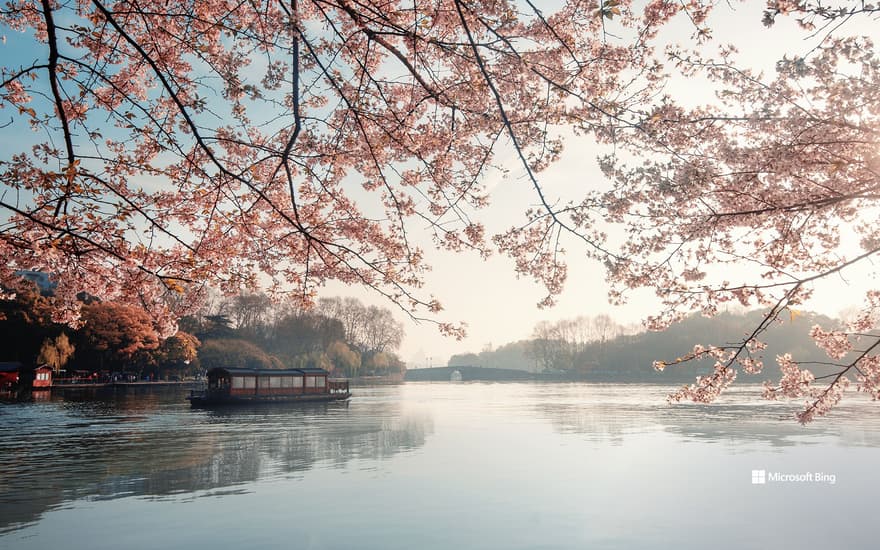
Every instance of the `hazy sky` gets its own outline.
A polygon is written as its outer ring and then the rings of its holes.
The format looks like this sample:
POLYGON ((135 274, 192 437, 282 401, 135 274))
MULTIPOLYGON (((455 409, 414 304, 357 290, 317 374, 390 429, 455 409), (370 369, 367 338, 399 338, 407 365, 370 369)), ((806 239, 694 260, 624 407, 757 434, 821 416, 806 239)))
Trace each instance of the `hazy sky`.
MULTIPOLYGON (((458 254, 426 248, 426 257, 434 268, 426 278, 425 287, 440 300, 445 309, 438 318, 443 321, 467 322, 469 335, 462 341, 440 335, 436 326, 430 323, 416 324, 397 309, 394 315, 405 324, 406 336, 400 354, 410 368, 443 365, 453 353, 478 352, 490 343, 493 347, 529 337, 534 326, 542 320, 554 320, 607 313, 621 324, 638 323, 657 310, 659 303, 650 290, 632 291, 625 306, 609 305, 603 266, 584 257, 582 248, 567 246, 569 270, 564 293, 559 296, 555 307, 540 310, 536 305, 545 295, 543 287, 530 279, 516 277, 512 260, 497 253, 484 262, 477 254, 463 253, 458 254)), ((865 292, 874 278, 868 264, 854 268, 817 285, 813 300, 804 308, 833 316, 847 309, 860 306, 865 292)), ((587 188, 605 185, 595 163, 595 151, 587 141, 571 139, 560 163, 541 175, 541 181, 552 187, 563 185, 587 188)), ((494 184, 492 195, 496 202, 485 213, 486 223, 502 223, 521 214, 520 209, 532 202, 526 185, 512 174, 508 179, 494 184)), ((380 297, 364 289, 333 283, 321 294, 357 297, 367 303, 388 307, 394 307, 380 297)))
MULTIPOLYGON (((541 286, 528 279, 517 279, 512 260, 497 254, 485 262, 473 254, 455 254, 435 251, 425 240, 426 256, 433 269, 426 279, 426 287, 444 304, 443 321, 465 321, 468 325, 468 336, 462 341, 442 337, 431 323, 414 324, 400 311, 398 317, 406 324, 406 336, 400 353, 410 368, 444 364, 453 353, 478 352, 491 343, 493 347, 529 337, 535 324, 542 320, 554 320, 607 313, 623 324, 637 323, 657 310, 658 303, 650 291, 632 292, 625 307, 612 307, 607 301, 607 289, 602 266, 583 258, 583 249, 568 245, 569 274, 564 293, 558 299, 558 305, 549 309, 538 309, 535 304, 545 296, 541 286)), ((764 2, 736 4, 736 13, 722 7, 710 20, 715 44, 735 44, 742 59, 751 67, 771 72, 783 53, 805 53, 818 41, 795 27, 792 20, 783 18, 769 30, 761 24, 764 2)), ((561 161, 538 176, 544 186, 566 196, 590 189, 601 189, 607 185, 596 164, 597 148, 587 138, 567 138, 561 161)), ((488 230, 508 228, 536 200, 515 159, 509 155, 506 161, 501 154, 496 161, 512 171, 505 180, 494 174, 487 181, 494 204, 482 214, 488 230)), ((818 285, 812 301, 805 308, 833 316, 861 305, 865 290, 874 279, 870 265, 845 272, 818 285)), ((696 102, 709 101, 711 91, 700 87, 699 83, 678 81, 671 84, 666 90, 678 100, 688 98, 696 102)), ((325 289, 327 294, 356 296, 366 302, 389 306, 387 302, 361 289, 334 284, 325 289)), ((686 25, 671 25, 665 34, 668 41, 687 40, 694 28, 686 25)), ((871 35, 877 31, 863 24, 861 30, 854 26, 849 30, 871 35)))
MULTIPOLYGON (((423 367, 430 357, 432 365, 445 364, 450 354, 466 351, 478 351, 488 344, 495 346, 528 337, 537 321, 544 320, 612 312, 607 300, 607 288, 601 266, 582 258, 576 248, 570 249, 568 283, 555 308, 540 310, 536 305, 546 294, 542 286, 527 278, 517 278, 512 259, 496 254, 484 261, 475 253, 453 253, 431 249, 429 242, 425 240, 426 256, 434 268, 426 278, 425 288, 438 298, 445 308, 439 317, 442 321, 467 322, 469 335, 461 342, 441 336, 432 323, 415 324, 399 311, 397 317, 406 324, 406 339, 400 353, 403 359, 423 367)), ((496 175, 489 183, 493 204, 484 213, 483 220, 489 230, 505 228, 521 216, 526 207, 535 202, 532 193, 518 171, 514 171, 505 180, 496 175)), ((541 181, 550 188, 575 186, 585 189, 605 185, 595 163, 595 152, 587 150, 588 144, 572 141, 562 161, 541 175, 541 181)), ((328 295, 354 295, 366 302, 389 306, 383 299, 359 288, 332 284, 325 289, 328 295)), ((638 321, 651 304, 643 298, 626 307, 613 310, 614 316, 626 322, 638 321)), ((503 165, 515 167, 516 159, 510 158, 503 165)))

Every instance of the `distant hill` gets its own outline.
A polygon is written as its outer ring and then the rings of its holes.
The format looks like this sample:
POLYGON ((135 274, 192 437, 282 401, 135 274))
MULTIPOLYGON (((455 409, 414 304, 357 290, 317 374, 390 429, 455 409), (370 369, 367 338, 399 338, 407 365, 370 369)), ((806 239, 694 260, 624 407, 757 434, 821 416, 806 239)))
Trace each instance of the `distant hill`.
MULTIPOLYGON (((695 377, 711 370, 713 362, 709 360, 669 367, 663 372, 654 371, 652 364, 655 360, 671 361, 691 351, 696 344, 707 346, 734 343, 752 332, 762 318, 762 313, 756 311, 743 314, 722 313, 712 319, 694 314, 662 332, 643 332, 616 337, 603 343, 593 342, 583 345, 576 358, 577 368, 568 372, 571 378, 602 382, 658 382, 671 383, 692 382, 695 377)), ((761 353, 765 367, 760 375, 739 374, 739 381, 761 382, 768 379, 778 379, 780 374, 774 358, 778 355, 789 353, 798 361, 828 361, 827 357, 808 336, 811 326, 818 324, 826 328, 838 326, 840 322, 826 316, 808 313, 774 324, 762 338, 768 348, 761 353)), ((454 355, 449 359, 449 366, 478 366, 536 371, 536 361, 530 354, 531 341, 525 340, 502 346, 494 351, 454 355)), ((822 369, 814 369, 814 373, 823 374, 822 369)))
POLYGON ((457 354, 450 357, 447 365, 453 367, 470 366, 492 368, 502 368, 531 371, 536 371, 535 361, 528 357, 529 340, 523 340, 503 345, 489 352, 457 354))

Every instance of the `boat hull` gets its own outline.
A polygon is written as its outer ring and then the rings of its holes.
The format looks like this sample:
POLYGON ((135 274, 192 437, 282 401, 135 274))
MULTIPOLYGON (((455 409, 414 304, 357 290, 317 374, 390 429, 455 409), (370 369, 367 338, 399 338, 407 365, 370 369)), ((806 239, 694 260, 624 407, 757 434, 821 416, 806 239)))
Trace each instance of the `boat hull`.
POLYGON ((350 391, 345 393, 313 394, 283 395, 241 396, 221 395, 199 395, 194 393, 187 398, 193 408, 203 408, 219 406, 274 404, 292 403, 345 401, 351 397, 350 391))

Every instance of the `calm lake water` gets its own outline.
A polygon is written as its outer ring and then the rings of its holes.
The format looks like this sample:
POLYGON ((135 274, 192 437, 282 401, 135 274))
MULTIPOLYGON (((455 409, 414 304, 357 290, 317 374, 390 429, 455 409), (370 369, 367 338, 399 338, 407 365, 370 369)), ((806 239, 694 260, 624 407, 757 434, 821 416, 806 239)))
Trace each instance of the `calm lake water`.
POLYGON ((665 405, 666 388, 659 386, 513 383, 412 384, 358 389, 348 404, 218 411, 190 410, 182 392, 128 392, 96 398, 54 397, 51 401, 0 407, 0 549, 229 548, 402 549, 769 548, 879 548, 875 506, 880 483, 880 405, 852 398, 831 417, 804 428, 789 418, 797 406, 761 401, 758 388, 738 388, 714 406, 665 405))

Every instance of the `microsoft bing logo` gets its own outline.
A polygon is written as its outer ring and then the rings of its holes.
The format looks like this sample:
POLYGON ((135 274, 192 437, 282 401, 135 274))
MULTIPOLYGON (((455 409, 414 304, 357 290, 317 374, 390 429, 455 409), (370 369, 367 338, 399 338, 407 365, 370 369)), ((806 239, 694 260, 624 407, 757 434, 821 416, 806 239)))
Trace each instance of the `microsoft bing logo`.
POLYGON ((757 470, 751 470, 751 483, 754 484, 798 483, 824 483, 830 485, 835 485, 837 480, 836 474, 821 472, 805 472, 787 473, 775 471, 768 472, 763 469, 757 470))

